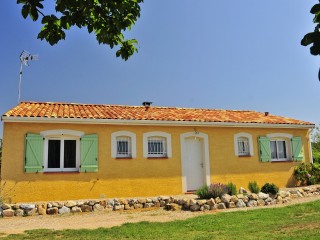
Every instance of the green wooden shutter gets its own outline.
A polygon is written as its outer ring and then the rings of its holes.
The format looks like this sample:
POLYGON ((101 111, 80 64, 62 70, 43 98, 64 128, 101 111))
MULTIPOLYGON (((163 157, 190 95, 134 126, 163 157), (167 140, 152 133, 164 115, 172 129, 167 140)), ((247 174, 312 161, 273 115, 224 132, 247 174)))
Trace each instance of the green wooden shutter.
POLYGON ((40 172, 43 170, 43 145, 44 141, 42 136, 37 134, 26 134, 25 141, 25 172, 29 173, 40 172))
POLYGON ((260 161, 263 162, 269 162, 271 161, 271 157, 270 142, 269 138, 261 136, 258 138, 259 144, 259 153, 260 161))
POLYGON ((291 139, 292 147, 293 160, 300 161, 302 161, 303 158, 302 145, 301 137, 294 137, 291 139))
POLYGON ((95 133, 91 135, 86 135, 81 138, 81 159, 80 172, 97 172, 98 170, 98 137, 95 133))

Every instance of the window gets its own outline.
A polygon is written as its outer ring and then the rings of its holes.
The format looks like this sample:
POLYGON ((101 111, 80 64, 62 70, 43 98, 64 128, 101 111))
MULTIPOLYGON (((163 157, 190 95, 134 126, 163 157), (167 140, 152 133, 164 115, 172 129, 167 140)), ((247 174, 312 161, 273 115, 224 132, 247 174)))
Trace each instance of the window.
POLYGON ((272 134, 267 134, 267 136, 259 136, 259 155, 260 161, 264 162, 288 161, 294 160, 295 161, 303 161, 303 151, 302 138, 298 136, 296 138, 290 134, 282 133, 274 133, 272 134))
POLYGON ((114 158, 136 158, 136 136, 134 133, 127 131, 119 131, 111 134, 111 157, 114 158))
POLYGON ((50 130, 48 131, 44 131, 39 134, 26 134, 25 141, 25 172, 29 173, 38 172, 94 172, 98 172, 98 137, 96 134, 86 135, 82 132, 70 130, 50 130))
POLYGON ((117 158, 126 157, 130 157, 132 156, 131 149, 131 138, 126 136, 120 136, 122 137, 117 137, 117 158))
POLYGON ((274 160, 286 160, 288 159, 287 154, 287 150, 286 141, 282 140, 271 140, 270 143, 271 155, 271 159, 274 160))
POLYGON ((149 137, 148 140, 148 156, 151 157, 167 157, 167 155, 166 138, 162 137, 149 137))
POLYGON ((249 150, 249 142, 248 138, 244 137, 239 137, 238 140, 238 155, 241 156, 248 156, 250 155, 249 150))
POLYGON ((77 140, 75 139, 50 139, 49 137, 48 141, 47 162, 47 169, 51 171, 52 170, 66 170, 73 171, 78 170, 79 151, 77 151, 77 140))
POLYGON ((172 157, 171 140, 171 135, 167 133, 163 132, 149 132, 143 134, 143 145, 144 157, 147 158, 168 158, 172 157))
POLYGON ((238 156, 253 156, 253 148, 252 135, 247 133, 239 133, 234 135, 234 143, 235 155, 238 156))

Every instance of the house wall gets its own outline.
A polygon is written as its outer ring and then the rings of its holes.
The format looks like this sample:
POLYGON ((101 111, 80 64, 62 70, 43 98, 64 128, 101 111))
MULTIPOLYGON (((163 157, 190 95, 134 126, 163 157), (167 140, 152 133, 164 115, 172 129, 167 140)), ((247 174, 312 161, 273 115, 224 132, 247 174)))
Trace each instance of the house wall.
MULTIPOLYGON (((3 157, 1 174, 3 190, 3 195, 13 202, 100 198, 127 197, 169 195, 182 194, 180 135, 187 132, 194 132, 194 127, 149 126, 72 124, 32 123, 15 123, 5 122, 3 134, 3 157), (26 133, 39 133, 44 130, 64 129, 82 131, 86 134, 98 133, 99 142, 99 152, 98 156, 99 168, 98 173, 24 173, 24 138, 26 133), (172 158, 166 159, 148 159, 143 157, 143 133, 153 131, 163 131, 171 134, 172 142, 172 158), (134 132, 137 138, 137 157, 133 159, 117 159, 111 158, 111 133, 122 130, 134 132)), ((215 127, 196 127, 197 132, 208 134, 211 182, 217 182, 226 183, 231 181, 239 187, 247 187, 249 181, 256 181, 261 185, 267 182, 272 182, 282 187, 295 185, 292 177, 293 169, 297 162, 274 162, 260 163, 258 152, 258 136, 274 133, 288 133, 302 138, 304 157, 304 161, 310 162, 309 142, 309 131, 305 129, 269 129, 247 128, 215 127), (236 157, 234 151, 234 133, 245 132, 252 134, 254 150, 254 156, 248 157, 236 157)))

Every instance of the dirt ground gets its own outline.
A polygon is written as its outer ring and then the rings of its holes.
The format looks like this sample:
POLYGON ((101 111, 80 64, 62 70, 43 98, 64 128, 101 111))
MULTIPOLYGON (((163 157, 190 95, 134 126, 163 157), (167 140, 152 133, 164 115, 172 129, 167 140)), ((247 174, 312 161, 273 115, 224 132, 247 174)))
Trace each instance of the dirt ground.
POLYGON ((56 230, 69 229, 81 229, 79 228, 92 229, 101 227, 105 227, 107 228, 115 226, 119 226, 125 223, 133 223, 142 221, 159 222, 163 222, 186 219, 197 216, 207 214, 214 214, 220 211, 248 211, 260 208, 273 208, 286 206, 306 202, 320 200, 320 196, 312 196, 312 197, 293 199, 289 204, 281 204, 261 207, 247 208, 238 208, 222 210, 201 212, 179 211, 168 211, 161 209, 146 209, 127 211, 110 211, 86 213, 82 213, 62 215, 43 215, 27 217, 0 218, 0 233, 8 234, 21 233, 26 230, 39 229, 52 229, 56 230))

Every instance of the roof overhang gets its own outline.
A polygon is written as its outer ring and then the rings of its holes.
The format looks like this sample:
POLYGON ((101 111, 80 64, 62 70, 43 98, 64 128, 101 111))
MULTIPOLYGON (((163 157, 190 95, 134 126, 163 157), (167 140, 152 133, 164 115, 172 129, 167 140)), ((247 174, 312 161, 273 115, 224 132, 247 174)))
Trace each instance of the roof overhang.
POLYGON ((223 127, 242 127, 265 128, 291 128, 308 129, 316 127, 314 124, 307 125, 297 124, 282 124, 260 123, 245 123, 223 122, 208 122, 186 121, 172 121, 150 120, 136 120, 114 119, 93 119, 71 118, 57 118, 35 117, 14 117, 2 116, 2 122, 14 122, 37 123, 56 123, 79 124, 99 124, 122 125, 143 125, 170 126, 190 126, 194 127, 207 126, 212 127, 216 126, 223 127))

